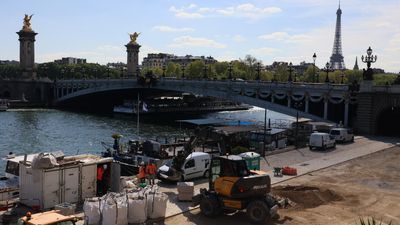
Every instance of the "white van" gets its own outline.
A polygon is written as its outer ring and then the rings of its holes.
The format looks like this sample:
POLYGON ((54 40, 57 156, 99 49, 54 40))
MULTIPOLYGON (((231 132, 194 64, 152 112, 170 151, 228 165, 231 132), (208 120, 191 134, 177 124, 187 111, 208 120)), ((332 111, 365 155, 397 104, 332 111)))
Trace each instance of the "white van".
POLYGON ((328 148, 334 148, 336 147, 336 143, 334 138, 332 137, 327 133, 315 132, 310 135, 309 144, 309 148, 311 149, 315 148, 319 148, 324 150, 328 148))
POLYGON ((208 176, 208 171, 210 167, 211 155, 207 153, 199 152, 193 152, 187 157, 181 167, 179 172, 172 168, 171 167, 170 163, 162 166, 158 169, 157 174, 158 178, 162 180, 175 181, 183 181, 195 178, 204 177, 208 176))
POLYGON ((354 135, 352 130, 344 128, 332 128, 330 131, 330 135, 335 138, 336 141, 339 142, 353 142, 354 140, 354 135))

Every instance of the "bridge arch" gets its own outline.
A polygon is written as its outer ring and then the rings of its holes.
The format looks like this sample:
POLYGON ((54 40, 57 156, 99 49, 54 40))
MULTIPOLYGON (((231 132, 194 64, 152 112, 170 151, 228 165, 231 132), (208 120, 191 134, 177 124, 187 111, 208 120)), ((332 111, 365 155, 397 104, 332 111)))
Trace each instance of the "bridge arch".
POLYGON ((333 120, 332 114, 336 114, 328 111, 335 109, 334 105, 341 104, 345 106, 340 108, 344 124, 348 124, 349 106, 352 102, 348 95, 349 90, 347 85, 315 84, 294 83, 248 82, 193 80, 162 79, 155 84, 149 84, 145 86, 140 86, 135 79, 121 80, 113 79, 115 80, 80 80, 60 81, 55 84, 54 93, 55 104, 61 104, 68 101, 95 93, 101 93, 122 90, 132 90, 136 89, 147 90, 156 90, 176 92, 187 92, 195 94, 220 98, 236 102, 241 102, 293 116, 307 117, 317 121, 326 121, 333 120), (312 113, 314 111, 322 111, 319 116, 312 113), (299 108, 296 103, 302 103, 299 108))

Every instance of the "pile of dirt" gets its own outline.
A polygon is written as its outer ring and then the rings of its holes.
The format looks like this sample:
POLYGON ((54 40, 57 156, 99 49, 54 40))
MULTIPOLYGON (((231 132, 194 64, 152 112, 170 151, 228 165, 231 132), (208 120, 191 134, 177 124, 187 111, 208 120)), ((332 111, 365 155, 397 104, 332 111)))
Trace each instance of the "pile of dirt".
POLYGON ((340 201, 344 198, 333 191, 329 189, 321 189, 317 187, 303 186, 277 186, 272 188, 272 192, 273 194, 283 198, 288 198, 292 205, 297 207, 308 208, 313 208, 322 205, 327 204, 333 201, 340 201))

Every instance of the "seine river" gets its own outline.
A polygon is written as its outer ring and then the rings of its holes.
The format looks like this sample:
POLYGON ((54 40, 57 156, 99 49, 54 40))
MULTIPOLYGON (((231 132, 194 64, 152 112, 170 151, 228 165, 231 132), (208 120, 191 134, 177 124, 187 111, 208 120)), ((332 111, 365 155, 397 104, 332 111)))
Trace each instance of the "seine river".
MULTIPOLYGON (((111 134, 115 133, 119 133, 123 135, 125 140, 137 138, 136 134, 137 130, 136 117, 125 116, 97 115, 80 113, 50 109, 28 109, 24 110, 10 110, 6 112, 0 112, 0 156, 4 157, 10 152, 20 155, 26 153, 45 152, 61 150, 67 155, 79 153, 89 153, 98 154, 105 149, 100 142, 104 141, 112 144, 111 134)), ((140 137, 145 139, 149 138, 179 136, 190 131, 181 127, 179 123, 172 121, 168 123, 155 116, 155 117, 146 117, 140 124, 140 137)), ((233 119, 243 121, 251 121, 262 122, 264 119, 264 109, 256 107, 252 109, 243 111, 213 113, 203 116, 206 118, 218 118, 233 119)), ((267 117, 273 121, 276 119, 290 119, 291 117, 268 110, 267 117)), ((0 164, 0 175, 4 170, 5 162, 1 159, 0 164)))

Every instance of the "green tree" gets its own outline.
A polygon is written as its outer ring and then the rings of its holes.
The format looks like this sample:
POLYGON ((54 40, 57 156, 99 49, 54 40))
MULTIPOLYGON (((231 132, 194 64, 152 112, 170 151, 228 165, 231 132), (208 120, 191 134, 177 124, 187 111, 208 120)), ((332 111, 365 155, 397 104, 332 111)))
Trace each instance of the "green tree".
POLYGON ((197 60, 193 62, 192 62, 187 66, 185 75, 189 78, 198 79, 203 77, 203 73, 204 63, 202 60, 197 60))

